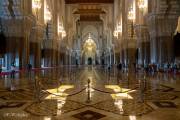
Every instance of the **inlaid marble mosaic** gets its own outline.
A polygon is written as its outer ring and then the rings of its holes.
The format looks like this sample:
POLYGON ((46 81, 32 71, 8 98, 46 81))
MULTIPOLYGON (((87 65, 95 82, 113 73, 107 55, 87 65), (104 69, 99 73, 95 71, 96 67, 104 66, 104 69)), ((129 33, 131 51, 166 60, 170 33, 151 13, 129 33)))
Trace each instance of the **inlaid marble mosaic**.
POLYGON ((115 101, 104 101, 93 105, 93 107, 94 107, 98 109, 104 110, 110 112, 111 112, 122 115, 141 115, 146 114, 153 111, 153 108, 148 105, 149 104, 139 102, 132 100, 124 100, 120 103, 122 104, 115 105, 115 103, 114 105, 115 101))

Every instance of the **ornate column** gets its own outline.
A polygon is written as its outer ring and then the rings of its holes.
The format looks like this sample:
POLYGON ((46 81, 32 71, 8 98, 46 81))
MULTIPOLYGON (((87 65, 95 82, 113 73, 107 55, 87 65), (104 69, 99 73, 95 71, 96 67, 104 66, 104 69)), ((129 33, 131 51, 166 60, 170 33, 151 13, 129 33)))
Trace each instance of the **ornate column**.
POLYGON ((33 25, 33 26, 30 33, 30 63, 34 66, 32 67, 37 67, 37 68, 41 67, 41 50, 43 38, 45 26, 44 28, 44 0, 35 0, 37 1, 32 0, 32 4, 31 6, 32 8, 33 18, 35 22, 33 25))
POLYGON ((2 17, 4 31, 6 35, 7 39, 7 43, 6 58, 7 65, 6 65, 9 70, 10 67, 12 62, 15 62, 17 66, 21 69, 21 68, 25 68, 26 66, 29 62, 29 44, 30 38, 29 38, 32 26, 33 26, 34 22, 35 22, 31 13, 31 2, 29 1, 19 1, 19 0, 15 2, 14 1, 10 2, 6 2, 9 4, 4 4, 3 6, 3 10, 7 10, 2 13, 4 13, 2 17), (7 11, 10 13, 11 14, 6 14, 7 11), (26 5, 26 9, 25 7, 26 5), (10 10, 11 8, 11 12, 10 10))
POLYGON ((137 60, 138 64, 145 64, 149 63, 150 55, 150 45, 149 36, 148 29, 146 25, 136 25, 135 28, 137 39, 137 50, 136 52, 137 56, 136 56, 138 60, 138 62, 137 60))
POLYGON ((174 0, 168 1, 159 0, 155 6, 151 6, 154 11, 148 15, 147 19, 148 21, 148 27, 150 35, 150 43, 151 59, 151 63, 157 63, 161 64, 167 62, 172 62, 174 61, 173 44, 173 37, 174 31, 176 27, 178 16, 179 16, 179 12, 178 12, 180 7, 178 3, 180 2, 178 0, 174 0))
POLYGON ((42 25, 39 24, 37 25, 34 27, 33 27, 30 37, 30 62, 33 66, 34 67, 41 67, 41 44, 43 39, 43 35, 44 29, 42 25))

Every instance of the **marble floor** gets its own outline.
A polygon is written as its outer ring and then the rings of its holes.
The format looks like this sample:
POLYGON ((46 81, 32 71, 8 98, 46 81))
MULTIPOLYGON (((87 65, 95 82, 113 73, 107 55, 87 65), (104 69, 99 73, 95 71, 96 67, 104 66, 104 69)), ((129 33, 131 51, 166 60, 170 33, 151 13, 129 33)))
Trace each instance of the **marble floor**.
POLYGON ((180 120, 180 76, 178 75, 164 73, 146 74, 142 72, 134 73, 135 72, 124 73, 114 68, 109 71, 103 67, 97 66, 92 67, 88 66, 74 67, 65 66, 58 68, 50 69, 28 73, 17 74, 13 80, 8 76, 0 78, 0 120, 180 120))

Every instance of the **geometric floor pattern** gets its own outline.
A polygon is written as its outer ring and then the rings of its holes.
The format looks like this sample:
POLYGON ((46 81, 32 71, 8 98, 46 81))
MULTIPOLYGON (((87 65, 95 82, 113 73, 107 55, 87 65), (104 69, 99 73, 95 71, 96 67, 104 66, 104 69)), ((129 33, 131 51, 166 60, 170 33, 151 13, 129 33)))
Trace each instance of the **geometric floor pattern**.
MULTIPOLYGON (((41 90, 39 94, 40 101, 35 101, 35 95, 36 91, 34 89, 33 80, 30 82, 33 84, 28 84, 29 81, 23 77, 23 83, 27 84, 25 86, 21 85, 18 86, 17 81, 16 85, 19 89, 11 90, 6 89, 3 85, 5 79, 1 78, 0 85, 1 83, 0 94, 0 120, 51 120, 55 119, 59 120, 57 116, 66 116, 66 120, 120 120, 113 117, 114 116, 120 116, 117 118, 125 118, 122 120, 153 120, 154 115, 157 115, 157 119, 155 120, 160 120, 156 112, 160 112, 163 116, 173 116, 175 113, 175 117, 179 120, 180 116, 178 113, 180 110, 178 106, 180 105, 180 91, 179 91, 172 87, 167 86, 163 85, 164 76, 160 74, 159 76, 147 76, 146 79, 140 80, 138 79, 143 77, 141 76, 137 76, 133 73, 128 75, 122 72, 120 77, 116 77, 116 73, 108 77, 106 73, 100 69, 79 69, 73 71, 71 76, 66 73, 62 73, 57 75, 54 73, 46 78, 43 78, 41 82, 41 90), (120 97, 116 99, 111 96, 113 94, 117 94, 115 90, 105 88, 106 85, 115 85, 128 90, 124 92, 130 96, 128 99, 123 99, 127 96, 120 97), (48 93, 47 90, 52 89, 57 89, 62 85, 73 85, 74 88, 66 90, 59 90, 59 94, 55 98, 57 99, 46 99, 46 97, 52 94, 53 97, 54 93, 48 93), (92 89, 90 89, 90 103, 87 102, 87 81, 88 77, 92 79, 91 83, 92 89), (109 114, 110 112, 113 116, 108 119, 109 114), (54 74, 60 78, 54 77, 51 79, 54 74), (66 99, 59 99, 66 96, 66 99), (163 113, 167 108, 168 112, 163 113), (168 111, 173 111, 175 112, 169 113, 168 111), (88 110, 89 107, 93 109, 88 110), (138 118, 142 116, 142 119, 138 118)), ((169 75, 167 79, 172 81, 171 82, 176 82, 179 86, 176 88, 180 87, 179 76, 173 81, 174 75, 170 80, 169 75)), ((166 120, 172 120, 167 117, 166 120)), ((21 83, 20 79, 16 78, 20 81, 21 83)), ((175 120, 174 118, 171 119, 175 120)))
POLYGON ((123 115, 127 116, 125 115, 134 115, 139 116, 145 114, 146 114, 153 111, 153 108, 149 106, 149 105, 145 103, 141 103, 136 101, 130 100, 123 100, 122 103, 122 105, 116 106, 114 105, 114 101, 105 101, 94 105, 93 104, 94 108, 100 109, 105 111, 110 112, 117 114, 123 115))
POLYGON ((157 101, 153 102, 153 103, 160 108, 177 108, 177 107, 173 102, 165 101, 157 101))
POLYGON ((106 115, 101 114, 93 111, 88 110, 74 115, 73 116, 73 117, 78 118, 80 120, 97 120, 106 116, 106 115))
MULTIPOLYGON (((58 104, 60 104, 64 101, 50 100, 45 100, 43 101, 39 102, 41 103, 36 102, 38 103, 32 103, 29 107, 28 105, 26 109, 25 107, 25 111, 31 114, 38 116, 45 116, 47 115, 52 116, 56 116, 58 114, 57 110, 58 112, 58 107, 57 109, 58 104)), ((70 101, 66 101, 62 107, 60 111, 61 115, 63 113, 71 112, 69 111, 77 110, 81 108, 85 107, 85 105, 70 101)))

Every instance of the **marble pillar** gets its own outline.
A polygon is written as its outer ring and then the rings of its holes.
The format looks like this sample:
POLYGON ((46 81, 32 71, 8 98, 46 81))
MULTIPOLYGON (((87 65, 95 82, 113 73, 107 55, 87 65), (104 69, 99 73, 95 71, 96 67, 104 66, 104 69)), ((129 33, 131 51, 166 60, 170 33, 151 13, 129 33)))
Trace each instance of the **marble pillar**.
POLYGON ((136 25, 135 28, 137 39, 137 47, 136 51, 137 49, 136 53, 137 51, 136 56, 137 54, 136 58, 137 56, 136 60, 137 58, 137 63, 141 65, 143 64, 147 64, 149 63, 150 55, 150 50, 149 52, 150 47, 150 43, 148 30, 146 25, 136 25))
POLYGON ((156 63, 160 64, 169 62, 173 62, 174 60, 174 55, 173 50, 174 52, 173 41, 173 37, 174 31, 176 27, 176 22, 178 18, 178 16, 174 15, 164 16, 164 14, 150 14, 148 17, 148 28, 150 35, 150 47, 151 59, 151 63, 156 63))

